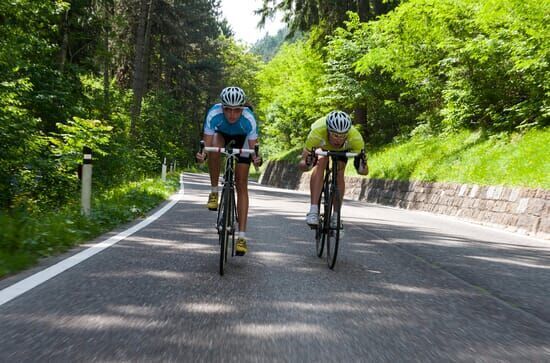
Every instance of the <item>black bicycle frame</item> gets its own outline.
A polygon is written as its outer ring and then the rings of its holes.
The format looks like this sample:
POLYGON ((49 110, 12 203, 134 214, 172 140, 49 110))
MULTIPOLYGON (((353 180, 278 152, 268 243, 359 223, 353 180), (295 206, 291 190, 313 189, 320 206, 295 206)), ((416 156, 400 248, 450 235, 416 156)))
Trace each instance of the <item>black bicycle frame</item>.
POLYGON ((341 193, 338 188, 337 182, 339 166, 338 164, 337 155, 329 155, 329 161, 326 166, 322 189, 319 198, 318 204, 321 209, 320 214, 319 223, 316 232, 316 251, 318 257, 322 257, 323 252, 326 244, 327 263, 330 269, 334 268, 336 261, 340 236, 341 212, 342 202, 341 197, 341 193), (337 213, 337 222, 336 227, 331 227, 331 221, 333 213, 337 213))

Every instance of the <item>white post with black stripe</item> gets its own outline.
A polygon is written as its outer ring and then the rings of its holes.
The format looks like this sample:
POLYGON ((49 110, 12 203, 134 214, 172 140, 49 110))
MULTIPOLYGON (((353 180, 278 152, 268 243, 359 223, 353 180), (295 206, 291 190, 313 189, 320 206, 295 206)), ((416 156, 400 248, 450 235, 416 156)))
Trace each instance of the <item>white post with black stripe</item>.
POLYGON ((166 158, 165 156, 162 166, 161 178, 164 183, 166 180, 167 167, 166 162, 166 158))
POLYGON ((91 203, 92 181, 92 150, 88 147, 84 147, 83 150, 82 182, 81 197, 81 211, 83 215, 88 216, 91 211, 91 203))

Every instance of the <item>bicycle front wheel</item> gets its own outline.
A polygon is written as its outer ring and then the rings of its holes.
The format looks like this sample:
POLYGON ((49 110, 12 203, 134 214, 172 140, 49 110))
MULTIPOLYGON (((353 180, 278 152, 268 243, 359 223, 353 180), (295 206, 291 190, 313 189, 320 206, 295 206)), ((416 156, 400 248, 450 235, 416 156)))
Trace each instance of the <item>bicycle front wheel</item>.
POLYGON ((316 243, 316 253, 319 258, 321 258, 323 254, 326 238, 326 234, 327 230, 324 222, 327 218, 327 214, 330 221, 330 215, 328 211, 328 201, 327 199, 328 191, 325 185, 321 193, 318 204, 320 207, 319 219, 315 233, 316 243), (321 207, 323 208, 321 211, 321 207))
POLYGON ((333 269, 335 265, 337 257, 340 237, 341 215, 341 206, 340 193, 337 187, 335 187, 329 201, 329 213, 325 222, 327 234, 326 233, 327 263, 329 268, 333 269), (337 201, 335 206, 333 201, 337 201), (332 219, 336 219, 333 223, 332 219), (335 218, 331 217, 335 215, 335 218))
POLYGON ((218 228, 220 250, 219 263, 219 271, 220 275, 224 275, 225 266, 227 261, 227 251, 230 234, 229 228, 228 228, 230 220, 230 209, 228 208, 228 204, 230 196, 225 188, 223 189, 219 207, 217 228, 218 228))

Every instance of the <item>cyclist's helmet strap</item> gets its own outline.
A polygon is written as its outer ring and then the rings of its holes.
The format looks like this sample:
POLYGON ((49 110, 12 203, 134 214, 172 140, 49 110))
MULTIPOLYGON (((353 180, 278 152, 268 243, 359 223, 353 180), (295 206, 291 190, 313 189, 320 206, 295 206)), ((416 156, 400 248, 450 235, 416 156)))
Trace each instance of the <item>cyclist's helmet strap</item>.
POLYGON ((342 111, 333 111, 328 114, 326 119, 327 129, 330 131, 338 133, 347 133, 351 127, 352 123, 350 116, 346 113, 342 111))
POLYGON ((245 97, 246 97, 244 92, 241 88, 237 87, 227 87, 222 90, 220 95, 221 101, 223 106, 236 107, 242 107, 245 103, 245 97))

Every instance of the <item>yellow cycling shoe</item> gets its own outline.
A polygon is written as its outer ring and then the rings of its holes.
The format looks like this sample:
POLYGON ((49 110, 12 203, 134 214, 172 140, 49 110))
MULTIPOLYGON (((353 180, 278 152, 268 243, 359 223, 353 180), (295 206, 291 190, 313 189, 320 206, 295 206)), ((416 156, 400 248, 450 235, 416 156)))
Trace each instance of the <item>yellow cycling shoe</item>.
POLYGON ((247 250, 247 244, 245 238, 239 237, 236 244, 235 252, 237 256, 242 256, 246 254, 247 250))
POLYGON ((218 207, 218 193, 212 192, 209 195, 208 201, 207 203, 207 207, 209 210, 216 211, 218 207))

